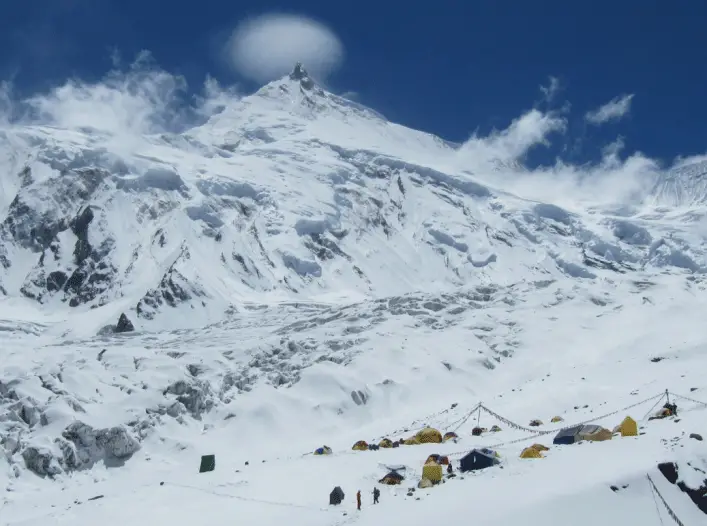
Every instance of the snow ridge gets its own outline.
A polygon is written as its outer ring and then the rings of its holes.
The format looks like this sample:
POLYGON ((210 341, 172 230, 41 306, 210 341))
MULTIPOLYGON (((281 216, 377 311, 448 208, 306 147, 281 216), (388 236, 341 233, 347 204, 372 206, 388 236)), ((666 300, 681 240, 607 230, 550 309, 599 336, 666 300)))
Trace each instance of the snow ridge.
MULTIPOLYGON (((327 92, 299 65, 285 77, 232 104, 200 126, 179 134, 146 135, 132 154, 110 149, 99 134, 34 125, 0 131, 0 479, 13 520, 35 521, 50 505, 61 505, 60 520, 95 521, 112 515, 125 521, 127 489, 144 480, 136 510, 157 504, 170 511, 189 486, 212 493, 222 484, 238 485, 236 502, 265 525, 292 519, 269 510, 263 493, 274 478, 293 479, 304 470, 313 475, 311 487, 288 488, 309 508, 321 509, 320 497, 345 478, 347 493, 380 480, 378 463, 406 465, 411 478, 436 444, 360 453, 350 451, 352 442, 396 428, 393 439, 424 423, 448 429, 479 399, 514 421, 562 414, 573 421, 611 422, 603 406, 630 408, 659 387, 705 399, 704 322, 707 259, 702 224, 705 213, 704 163, 691 163, 659 176, 643 203, 582 209, 558 202, 532 200, 491 185, 495 175, 525 177, 527 170, 515 160, 495 159, 475 174, 455 162, 460 146, 389 122, 375 111, 327 92), (202 487, 188 481, 196 458, 217 451, 219 472, 202 487), (64 502, 69 492, 82 502, 95 485, 112 494, 89 510, 64 502), (325 444, 335 452, 329 460, 301 455, 325 444), (259 459, 260 469, 233 483, 233 475, 259 459)), ((527 464, 512 447, 520 440, 511 427, 492 437, 504 457, 503 470, 468 478, 416 493, 436 501, 431 509, 462 513, 454 500, 472 488, 482 500, 516 491, 521 501, 488 512, 487 524, 506 524, 522 518, 547 525, 555 518, 528 513, 531 505, 552 503, 558 520, 573 510, 614 510, 625 524, 634 503, 650 502, 651 488, 635 489, 650 471, 661 493, 675 500, 681 490, 659 483, 655 459, 695 465, 707 456, 699 442, 688 435, 699 428, 701 406, 695 402, 677 419, 641 424, 646 436, 551 451, 541 463, 527 464), (570 484, 561 474, 568 465, 586 475, 570 484), (599 463, 586 451, 600 448, 607 461, 599 463), (609 484, 631 490, 605 494, 609 484), (570 500, 567 513, 553 504, 570 500)), ((361 524, 395 516, 422 521, 426 512, 409 513, 407 486, 377 515, 361 516, 361 524)), ((446 443, 453 455, 490 442, 471 434, 472 423, 461 422, 459 443, 446 443)), ((299 510, 294 523, 332 524, 323 518, 299 510)))

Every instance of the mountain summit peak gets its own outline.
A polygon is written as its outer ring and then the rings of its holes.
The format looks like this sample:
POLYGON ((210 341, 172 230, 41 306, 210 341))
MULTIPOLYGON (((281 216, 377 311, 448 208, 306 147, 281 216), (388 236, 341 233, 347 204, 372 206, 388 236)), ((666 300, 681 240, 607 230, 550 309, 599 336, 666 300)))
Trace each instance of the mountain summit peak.
POLYGON ((289 76, 291 80, 299 81, 303 88, 308 89, 308 90, 313 88, 315 84, 313 80, 310 78, 308 73, 301 62, 297 62, 289 76))

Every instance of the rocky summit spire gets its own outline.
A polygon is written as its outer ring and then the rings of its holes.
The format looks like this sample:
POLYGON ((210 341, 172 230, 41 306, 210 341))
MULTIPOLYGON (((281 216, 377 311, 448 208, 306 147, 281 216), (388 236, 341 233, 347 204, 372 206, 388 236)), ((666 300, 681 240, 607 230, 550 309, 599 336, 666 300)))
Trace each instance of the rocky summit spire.
POLYGON ((294 67, 293 71, 289 75, 290 79, 300 81, 301 86, 308 90, 313 88, 315 84, 313 80, 309 76, 306 70, 301 62, 297 62, 294 67))

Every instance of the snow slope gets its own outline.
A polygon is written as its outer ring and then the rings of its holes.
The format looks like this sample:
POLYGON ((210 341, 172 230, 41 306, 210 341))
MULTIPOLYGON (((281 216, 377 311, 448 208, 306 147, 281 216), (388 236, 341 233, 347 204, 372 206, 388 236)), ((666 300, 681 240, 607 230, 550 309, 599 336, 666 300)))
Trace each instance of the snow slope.
POLYGON ((0 524, 118 524, 147 518, 169 524, 228 523, 245 516, 260 524, 374 524, 399 519, 413 525, 470 516, 487 524, 565 524, 571 515, 575 524, 661 524, 646 473, 686 525, 705 521, 688 497, 656 471, 659 461, 679 462, 683 474, 707 461, 705 445, 688 434, 705 433, 707 392, 705 350, 705 243, 700 221, 705 211, 692 173, 661 173, 641 201, 569 207, 509 193, 499 181, 523 176, 524 168, 512 160, 495 160, 473 172, 459 164, 458 146, 388 122, 376 112, 323 91, 298 67, 288 76, 233 104, 203 125, 179 135, 146 136, 131 152, 110 149, 101 134, 34 126, 4 130, 0 156, 0 483, 0 524), (552 434, 535 438, 502 424, 502 433, 475 437, 466 414, 479 402, 524 427, 528 422, 562 415, 568 425, 612 413, 596 422, 612 429, 628 413, 641 422, 644 435, 605 442, 555 447, 541 460, 518 459, 521 448, 534 442, 551 443, 552 434), (476 446, 498 444, 503 465, 408 496, 429 453, 459 454, 476 446), (459 442, 363 452, 350 451, 356 439, 404 438, 425 423, 460 433, 459 442), (409 480, 400 488, 383 490, 380 506, 371 507, 368 495, 387 465, 406 464, 409 480), (666 390, 679 395, 680 418, 647 422, 654 398, 666 390), (347 493, 343 507, 331 509, 326 497, 336 484, 347 493), (216 472, 197 475, 199 457, 216 453, 216 472), (325 443, 335 451, 326 458, 307 454, 325 443), (362 512, 352 509, 357 488, 366 494, 362 512), (115 322, 125 313, 135 330, 115 322))

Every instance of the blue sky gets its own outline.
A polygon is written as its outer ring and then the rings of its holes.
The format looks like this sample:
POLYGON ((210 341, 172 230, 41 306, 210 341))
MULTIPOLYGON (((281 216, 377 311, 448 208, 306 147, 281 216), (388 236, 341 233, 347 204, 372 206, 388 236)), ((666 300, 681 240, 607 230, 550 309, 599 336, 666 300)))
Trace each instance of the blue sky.
POLYGON ((221 51, 236 25, 245 17, 275 11, 311 16, 327 25, 341 39, 345 52, 344 61, 326 81, 337 93, 354 92, 359 101, 385 114, 391 120, 457 141, 465 140, 476 128, 483 134, 494 128, 503 128, 534 105, 545 111, 548 107, 538 86, 548 84, 549 75, 557 78, 561 87, 550 105, 559 109, 569 100, 570 129, 549 151, 577 162, 595 158, 602 146, 623 135, 628 151, 638 150, 667 161, 676 156, 707 152, 707 4, 693 0, 625 0, 581 2, 546 0, 486 0, 422 3, 359 0, 355 2, 300 0, 295 9, 283 2, 202 0, 198 2, 143 0, 31 0, 7 3, 0 18, 0 78, 12 80, 16 92, 25 95, 54 86, 72 76, 95 82, 111 68, 111 55, 117 49, 126 60, 146 48, 160 66, 171 73, 184 75, 191 85, 199 86, 208 73, 225 84, 238 83, 247 90, 257 86, 230 68, 221 51), (627 115, 601 126, 589 125, 584 115, 618 96, 633 94, 627 115))

